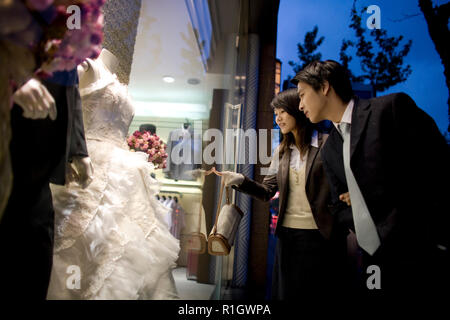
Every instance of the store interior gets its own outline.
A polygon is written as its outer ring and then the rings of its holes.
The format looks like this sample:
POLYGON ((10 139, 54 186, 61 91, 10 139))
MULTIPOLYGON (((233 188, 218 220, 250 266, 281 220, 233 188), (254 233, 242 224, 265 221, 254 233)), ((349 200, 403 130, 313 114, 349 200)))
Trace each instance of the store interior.
MULTIPOLYGON (((240 11, 240 1, 198 1, 173 0, 169 1, 142 1, 129 80, 129 90, 135 109, 135 114, 129 130, 130 135, 144 125, 152 125, 156 134, 167 144, 185 134, 190 134, 193 139, 193 151, 201 156, 203 148, 208 141, 202 141, 202 133, 211 128, 221 129, 229 127, 238 127, 240 108, 234 107, 239 98, 236 93, 239 89, 239 78, 236 74, 238 63, 239 15, 235 14, 240 11)), ((169 222, 172 226, 173 235, 179 239, 181 248, 176 268, 173 273, 177 288, 181 299, 202 299, 219 298, 221 284, 232 278, 233 253, 226 257, 207 257, 188 250, 187 245, 191 233, 201 231, 207 238, 214 213, 215 199, 218 188, 205 190, 205 178, 200 176, 192 177, 182 173, 187 170, 212 167, 204 162, 181 167, 168 162, 166 169, 156 169, 152 172, 161 185, 160 193, 158 197, 162 203, 174 208, 174 202, 179 210, 178 218, 169 222), (212 204, 203 206, 205 197, 212 204)), ((218 184, 218 180, 209 176, 210 185, 218 184)), ((232 164, 228 169, 234 169, 232 164)))

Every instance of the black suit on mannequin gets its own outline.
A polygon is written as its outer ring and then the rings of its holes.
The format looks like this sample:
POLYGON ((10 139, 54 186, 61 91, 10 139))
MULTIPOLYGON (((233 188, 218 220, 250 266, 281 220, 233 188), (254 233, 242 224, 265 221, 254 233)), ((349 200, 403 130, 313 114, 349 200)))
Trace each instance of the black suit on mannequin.
POLYGON ((85 139, 80 97, 78 90, 76 69, 71 72, 59 72, 43 83, 55 99, 57 110, 57 118, 54 122, 48 118, 37 120, 22 118, 22 109, 15 104, 11 112, 12 140, 10 146, 12 167, 14 178, 12 192, 0 226, 0 282, 1 294, 11 299, 46 299, 52 265, 53 249, 54 215, 49 183, 65 184, 65 164, 75 156, 88 157, 85 139))
MULTIPOLYGON (((350 166, 375 224, 382 244, 372 257, 363 252, 363 263, 364 287, 367 276, 366 271, 367 266, 375 264, 381 268, 381 289, 389 289, 412 293, 424 288, 433 289, 439 284, 445 288, 445 274, 449 272, 444 266, 448 261, 449 239, 449 211, 447 198, 449 194, 449 148, 433 120, 417 106, 408 95, 400 93, 367 100, 356 99, 352 115, 350 149, 350 166), (447 251, 441 250, 447 246, 447 251)), ((335 205, 334 211, 342 227, 354 229, 351 208, 337 199, 339 195, 348 191, 345 176, 342 153, 343 141, 337 130, 334 126, 322 151, 324 167, 331 186, 331 191, 335 205)))

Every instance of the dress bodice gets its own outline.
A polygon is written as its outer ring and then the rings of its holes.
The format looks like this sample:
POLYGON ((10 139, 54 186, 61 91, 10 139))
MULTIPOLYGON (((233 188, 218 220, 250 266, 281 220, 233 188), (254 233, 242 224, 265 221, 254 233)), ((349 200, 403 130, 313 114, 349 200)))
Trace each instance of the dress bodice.
POLYGON ((134 109, 126 86, 120 83, 115 76, 111 74, 106 74, 99 80, 85 88, 80 89, 80 93, 82 101, 83 115, 86 139, 91 140, 95 140, 108 141, 123 147, 126 143, 126 137, 132 120, 134 115, 134 109))

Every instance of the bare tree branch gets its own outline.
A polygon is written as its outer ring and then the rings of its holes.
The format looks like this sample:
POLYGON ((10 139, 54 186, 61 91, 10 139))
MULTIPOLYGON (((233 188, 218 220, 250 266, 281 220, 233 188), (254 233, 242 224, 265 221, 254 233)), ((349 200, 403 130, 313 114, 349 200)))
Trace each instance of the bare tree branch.
POLYGON ((395 19, 389 19, 389 21, 394 22, 401 22, 415 17, 423 15, 420 13, 416 13, 414 14, 403 14, 403 18, 395 19))
MULTIPOLYGON (((448 116, 450 120, 450 49, 448 45, 448 39, 450 39, 450 32, 448 27, 448 23, 450 14, 450 2, 437 7, 434 7, 431 0, 419 0, 418 4, 424 16, 428 26, 428 31, 438 53, 441 59, 441 61, 444 67, 444 74, 446 79, 446 83, 449 93, 449 97, 447 101, 448 107, 448 116)), ((450 132, 450 121, 449 121, 448 131, 450 132)))

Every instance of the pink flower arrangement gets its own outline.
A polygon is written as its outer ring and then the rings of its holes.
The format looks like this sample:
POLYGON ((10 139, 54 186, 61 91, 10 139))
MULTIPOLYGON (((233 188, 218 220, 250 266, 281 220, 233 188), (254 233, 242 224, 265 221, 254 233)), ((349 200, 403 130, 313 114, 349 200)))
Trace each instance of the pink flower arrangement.
MULTIPOLYGON (((0 25, 0 42, 4 41, 15 51, 20 49, 29 51, 27 58, 34 61, 26 64, 34 66, 25 78, 15 79, 19 86, 34 74, 43 78, 50 76, 54 71, 70 71, 87 58, 95 58, 100 54, 103 37, 103 15, 101 8, 107 0, 15 0, 13 1, 0 2, 0 19, 4 21, 0 25), (71 26, 74 21, 80 22, 71 26)), ((24 62, 11 59, 10 64, 24 64, 24 62)))
POLYGON ((42 64, 39 71, 44 74, 50 74, 56 71, 70 71, 87 58, 95 59, 101 53, 101 44, 103 40, 103 16, 101 8, 107 0, 77 0, 73 1, 61 0, 56 0, 52 1, 46 0, 28 0, 31 2, 43 3, 43 7, 50 2, 53 2, 53 20, 49 27, 53 29, 49 37, 43 39, 43 49, 44 54, 41 58, 42 64), (72 5, 77 5, 80 9, 80 29, 68 29, 66 23, 72 14, 67 12, 67 8, 72 5), (59 29, 62 37, 52 38, 59 29))
POLYGON ((146 153, 148 156, 148 161, 153 163, 156 169, 161 169, 166 168, 166 160, 168 156, 166 149, 167 145, 161 141, 159 137, 155 134, 151 134, 150 132, 146 131, 144 132, 136 131, 127 138, 128 145, 132 151, 140 151, 146 153))

